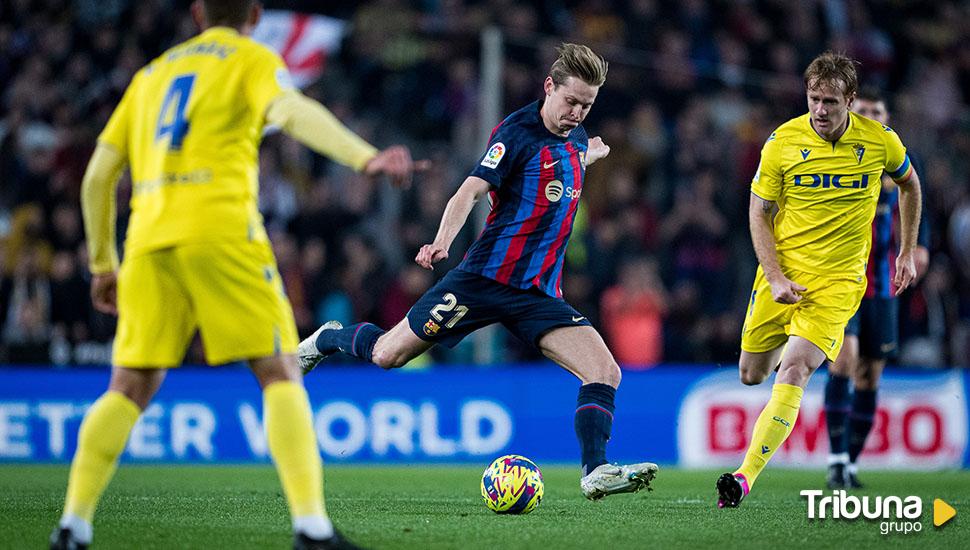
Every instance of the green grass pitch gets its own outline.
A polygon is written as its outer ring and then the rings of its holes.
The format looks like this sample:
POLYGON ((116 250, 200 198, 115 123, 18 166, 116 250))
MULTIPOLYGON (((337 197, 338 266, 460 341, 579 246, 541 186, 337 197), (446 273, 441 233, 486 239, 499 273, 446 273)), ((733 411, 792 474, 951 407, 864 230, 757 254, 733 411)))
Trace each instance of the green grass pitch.
MULTIPOLYGON (((714 548, 813 548, 923 547, 929 550, 970 547, 970 472, 919 473, 863 472, 870 488, 857 494, 923 497, 922 529, 919 533, 881 535, 879 521, 808 520, 806 501, 798 491, 822 487, 823 472, 768 470, 759 480, 754 492, 739 509, 716 510, 713 486, 718 472, 662 468, 653 492, 609 497, 600 502, 586 502, 578 489, 578 470, 573 467, 544 467, 545 499, 536 511, 526 516, 497 516, 485 508, 478 493, 481 468, 468 466, 332 466, 325 469, 328 508, 337 526, 354 542, 371 548, 539 549, 714 548), (940 530, 932 526, 932 499, 941 498, 956 508, 957 516, 940 530)), ((103 498, 95 522, 95 547, 104 549, 239 548, 288 548, 291 544, 288 516, 274 470, 268 466, 157 466, 123 465, 103 498)), ((60 510, 67 477, 67 466, 0 465, 0 548, 43 548, 60 510)))

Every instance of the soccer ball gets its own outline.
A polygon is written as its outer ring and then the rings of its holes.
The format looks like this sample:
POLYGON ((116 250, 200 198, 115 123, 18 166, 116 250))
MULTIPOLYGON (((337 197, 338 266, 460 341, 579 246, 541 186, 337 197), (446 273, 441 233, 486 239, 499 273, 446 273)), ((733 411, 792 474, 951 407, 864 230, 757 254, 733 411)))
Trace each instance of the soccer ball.
POLYGON ((492 511, 502 514, 525 514, 531 512, 540 504, 544 491, 542 475, 537 465, 527 458, 517 455, 505 455, 494 460, 484 471, 481 484, 481 494, 486 506, 492 511))

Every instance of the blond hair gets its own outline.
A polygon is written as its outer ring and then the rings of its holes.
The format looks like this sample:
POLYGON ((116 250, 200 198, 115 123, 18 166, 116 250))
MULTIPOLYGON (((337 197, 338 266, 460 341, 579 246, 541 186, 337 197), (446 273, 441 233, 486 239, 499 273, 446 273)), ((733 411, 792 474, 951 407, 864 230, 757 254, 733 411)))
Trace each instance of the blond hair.
POLYGON ((592 86, 602 86, 605 82, 608 69, 608 63, 603 57, 593 52, 589 47, 577 44, 563 43, 557 49, 559 56, 551 67, 549 75, 556 86, 564 84, 567 78, 571 76, 579 79, 592 86))
POLYGON ((814 59, 805 70, 804 77, 806 88, 810 90, 818 89, 821 85, 826 85, 836 89, 840 89, 847 98, 855 94, 858 88, 858 79, 856 69, 857 62, 844 54, 830 51, 826 51, 814 59))

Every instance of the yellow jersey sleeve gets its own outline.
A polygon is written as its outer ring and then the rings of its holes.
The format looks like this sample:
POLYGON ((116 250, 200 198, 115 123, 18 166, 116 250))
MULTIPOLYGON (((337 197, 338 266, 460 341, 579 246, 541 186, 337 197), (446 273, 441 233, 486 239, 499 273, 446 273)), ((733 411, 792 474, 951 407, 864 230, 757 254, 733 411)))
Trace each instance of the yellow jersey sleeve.
POLYGON ((89 267, 92 274, 100 274, 116 270, 119 263, 115 240, 116 207, 115 203, 116 185, 127 162, 125 157, 116 151, 112 145, 99 143, 92 155, 83 178, 81 189, 81 205, 89 258, 89 267))
POLYGON ((261 117, 265 117, 268 106, 277 98, 286 92, 294 90, 293 83, 287 68, 279 55, 261 46, 252 59, 252 63, 247 80, 247 95, 252 111, 261 117))
POLYGON ((906 153, 906 149, 898 135, 889 126, 884 126, 884 132, 886 152, 886 162, 885 167, 890 176, 898 183, 904 182, 909 179, 913 169, 910 159, 906 153))
POLYGON ((112 147, 123 156, 128 157, 130 132, 133 98, 136 94, 135 89, 139 84, 143 72, 139 71, 132 80, 125 92, 119 104, 112 114, 106 126, 98 137, 98 141, 112 147))
POLYGON ((772 132, 762 149, 759 166, 751 184, 751 192, 765 200, 777 201, 781 194, 784 179, 782 168, 782 148, 776 132, 772 132))
POLYGON ((285 94, 271 103, 266 113, 266 120, 270 123, 281 127, 284 132, 307 146, 339 163, 350 167, 359 172, 379 151, 341 123, 332 113, 319 103, 295 91, 285 94))

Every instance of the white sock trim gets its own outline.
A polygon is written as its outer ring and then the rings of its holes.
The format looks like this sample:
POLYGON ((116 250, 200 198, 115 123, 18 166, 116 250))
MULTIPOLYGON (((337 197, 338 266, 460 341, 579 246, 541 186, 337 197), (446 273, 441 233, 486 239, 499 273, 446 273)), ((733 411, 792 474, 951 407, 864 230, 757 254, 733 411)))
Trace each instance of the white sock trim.
POLYGON ((64 514, 59 523, 60 528, 66 528, 70 530, 77 541, 84 544, 90 545, 93 538, 93 529, 92 525, 82 518, 73 514, 64 514))
POLYGON ((836 464, 847 464, 849 461, 849 455, 846 451, 845 453, 829 454, 828 459, 828 465, 830 466, 836 464))
POLYGON ((854 463, 849 463, 848 466, 848 473, 852 474, 853 475, 857 475, 858 473, 858 469, 856 464, 854 463))
POLYGON ((331 538, 334 534, 334 530, 333 525, 329 518, 322 516, 302 516, 293 518, 293 529, 295 533, 301 533, 315 540, 322 540, 331 538))

